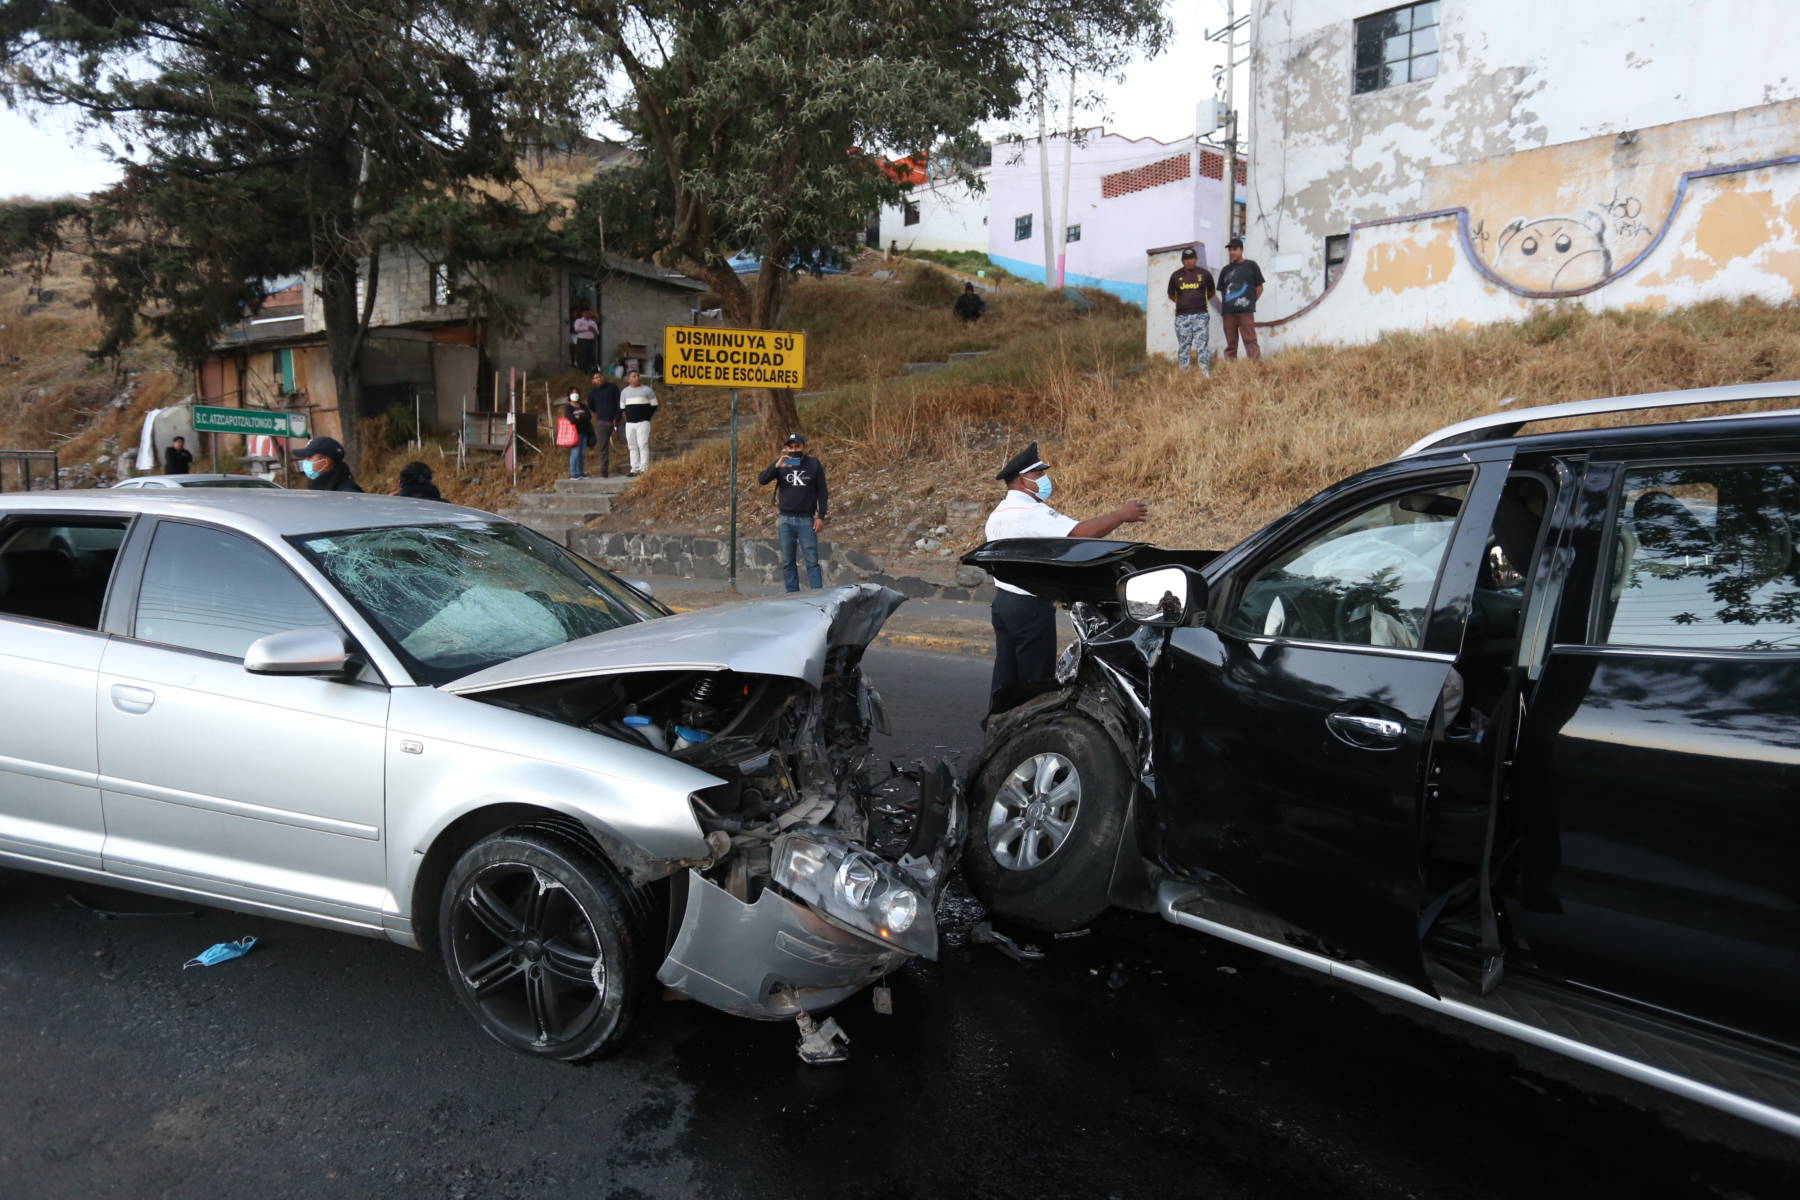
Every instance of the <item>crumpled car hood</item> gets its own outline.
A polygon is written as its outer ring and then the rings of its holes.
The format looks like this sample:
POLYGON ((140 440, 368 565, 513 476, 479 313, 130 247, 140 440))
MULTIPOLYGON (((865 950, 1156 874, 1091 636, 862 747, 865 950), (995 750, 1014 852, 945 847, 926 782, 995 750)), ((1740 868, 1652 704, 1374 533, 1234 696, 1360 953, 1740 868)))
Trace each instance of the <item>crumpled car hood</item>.
POLYGON ((672 615, 612 630, 528 654, 441 685, 443 690, 463 695, 566 679, 652 670, 729 670, 737 673, 796 678, 818 688, 828 651, 839 646, 866 646, 906 597, 878 584, 863 583, 817 592, 792 594, 672 615))

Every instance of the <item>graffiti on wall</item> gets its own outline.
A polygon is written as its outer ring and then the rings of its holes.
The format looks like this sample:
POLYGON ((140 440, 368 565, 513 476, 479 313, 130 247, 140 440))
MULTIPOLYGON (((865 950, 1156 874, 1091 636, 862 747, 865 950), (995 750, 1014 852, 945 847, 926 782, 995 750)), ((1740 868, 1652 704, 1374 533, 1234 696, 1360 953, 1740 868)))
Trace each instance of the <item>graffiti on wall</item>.
POLYGON ((1491 251, 1490 265, 1500 276, 1516 286, 1533 291, 1567 291, 1597 284, 1611 274, 1615 257, 1608 243, 1608 228, 1603 216, 1593 211, 1571 215, 1513 219, 1501 229, 1491 251))

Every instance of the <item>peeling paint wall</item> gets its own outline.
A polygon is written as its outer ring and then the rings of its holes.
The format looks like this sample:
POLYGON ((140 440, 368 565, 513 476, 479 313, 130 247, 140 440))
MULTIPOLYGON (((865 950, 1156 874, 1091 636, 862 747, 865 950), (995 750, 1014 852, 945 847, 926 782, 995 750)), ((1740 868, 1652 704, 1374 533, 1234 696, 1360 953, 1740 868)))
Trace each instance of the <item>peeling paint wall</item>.
POLYGON ((1487 269, 1513 286, 1536 292, 1571 292, 1612 278, 1649 249, 1675 206, 1681 178, 1687 171, 1800 155, 1800 29, 1790 0, 1636 0, 1628 6, 1543 0, 1443 0, 1439 7, 1437 75, 1353 96, 1354 21, 1393 7, 1384 0, 1265 0, 1252 13, 1248 255, 1260 262, 1269 281, 1258 314, 1274 321, 1316 302, 1325 289, 1324 240, 1364 222, 1458 208, 1469 210, 1469 243, 1487 269))
POLYGON ((1680 199, 1658 238, 1635 263, 1608 283, 1566 300, 1533 298, 1499 283, 1474 238, 1470 214, 1457 210, 1387 220, 1356 229, 1339 279, 1312 307, 1289 319, 1269 313, 1259 330, 1263 347, 1274 350, 1294 345, 1366 342, 1395 331, 1453 328, 1520 319, 1548 303, 1574 304, 1592 310, 1666 310, 1713 299, 1757 297, 1773 303, 1791 302, 1800 292, 1800 163, 1693 174, 1677 190, 1680 199))

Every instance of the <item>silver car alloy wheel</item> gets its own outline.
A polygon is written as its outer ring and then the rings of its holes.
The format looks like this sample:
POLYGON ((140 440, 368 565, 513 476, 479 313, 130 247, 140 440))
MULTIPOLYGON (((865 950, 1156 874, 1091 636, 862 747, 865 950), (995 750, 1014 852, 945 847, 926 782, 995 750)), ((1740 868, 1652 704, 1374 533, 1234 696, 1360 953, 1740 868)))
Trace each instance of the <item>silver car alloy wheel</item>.
POLYGON ((989 809, 986 822, 988 846, 996 862, 1005 869, 1019 871, 1034 869, 1053 856, 1067 841, 1074 827, 1081 800, 1080 776, 1072 761, 1060 753, 1049 752, 1036 755, 1016 765, 1000 786, 989 809))

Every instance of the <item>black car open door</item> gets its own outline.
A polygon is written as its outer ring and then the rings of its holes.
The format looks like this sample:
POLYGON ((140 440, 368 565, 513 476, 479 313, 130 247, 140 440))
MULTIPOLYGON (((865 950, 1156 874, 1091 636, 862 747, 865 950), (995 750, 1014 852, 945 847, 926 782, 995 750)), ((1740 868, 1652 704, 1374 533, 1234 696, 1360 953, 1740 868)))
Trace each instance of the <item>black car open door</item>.
POLYGON ((1460 700, 1456 670, 1482 554, 1512 456, 1501 448, 1449 469, 1396 471, 1336 500, 1252 551, 1214 580, 1208 625, 1176 628, 1152 678, 1162 859, 1180 875, 1220 877, 1247 898, 1326 944, 1432 993, 1422 955, 1422 844, 1426 781, 1435 741, 1460 700))

